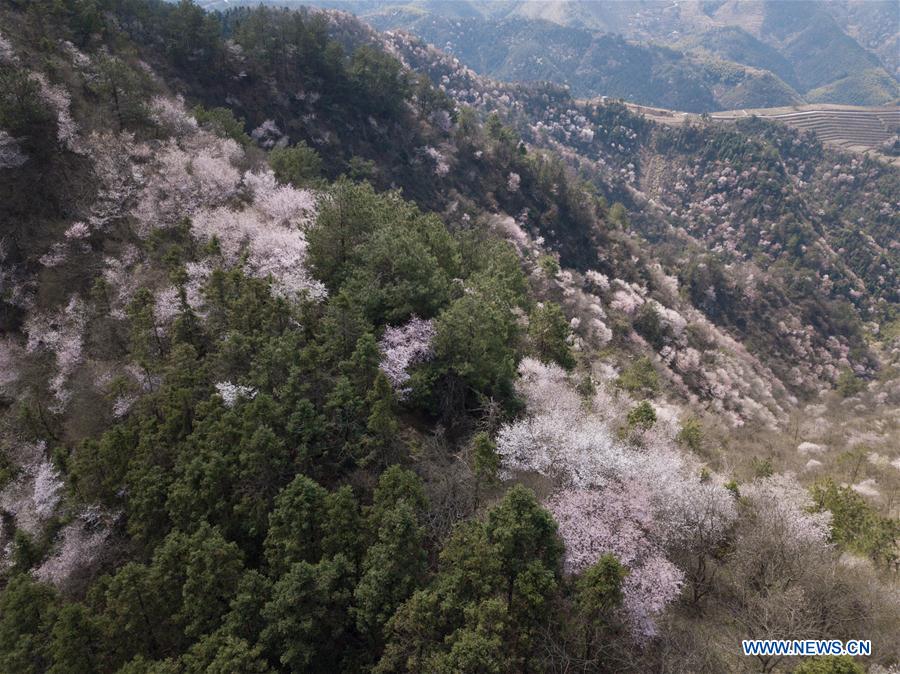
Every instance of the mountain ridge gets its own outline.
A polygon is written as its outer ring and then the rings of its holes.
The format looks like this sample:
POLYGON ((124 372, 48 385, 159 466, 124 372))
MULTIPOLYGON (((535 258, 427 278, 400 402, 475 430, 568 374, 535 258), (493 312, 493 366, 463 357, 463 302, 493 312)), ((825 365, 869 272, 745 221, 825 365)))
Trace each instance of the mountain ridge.
MULTIPOLYGON (((720 3, 687 2, 676 6, 661 2, 582 3, 578 2, 540 3, 521 2, 455 3, 360 3, 325 0, 313 4, 353 11, 380 29, 407 29, 442 47, 454 47, 461 59, 487 75, 533 80, 555 74, 557 83, 570 83, 580 95, 620 96, 639 104, 659 105, 667 86, 689 89, 691 80, 708 80, 707 89, 730 89, 731 93, 724 92, 684 95, 679 107, 699 112, 757 105, 760 101, 787 102, 791 96, 815 102, 882 104, 898 100, 897 65, 862 46, 848 31, 860 36, 861 24, 878 35, 879 54, 892 54, 877 21, 900 23, 900 8, 890 2, 866 6, 838 0, 822 4, 727 0, 720 3), (634 91, 611 76, 603 78, 604 64, 620 61, 615 34, 624 36, 634 51, 626 62, 660 58, 662 46, 686 52, 679 58, 664 57, 665 69, 648 90, 634 91), (502 41, 518 47, 507 61, 485 70, 485 63, 495 61, 495 41, 469 35, 489 30, 502 41), (595 48, 564 56, 572 44, 585 42, 588 36, 596 36, 595 48), (555 63, 553 72, 528 60, 532 52, 555 63), (672 83, 665 77, 682 69, 686 73, 672 83), (747 83, 735 87, 738 72, 747 83), (586 78, 585 62, 590 63, 590 76, 586 78)), ((644 70, 626 73, 625 82, 643 81, 654 76, 644 70)))

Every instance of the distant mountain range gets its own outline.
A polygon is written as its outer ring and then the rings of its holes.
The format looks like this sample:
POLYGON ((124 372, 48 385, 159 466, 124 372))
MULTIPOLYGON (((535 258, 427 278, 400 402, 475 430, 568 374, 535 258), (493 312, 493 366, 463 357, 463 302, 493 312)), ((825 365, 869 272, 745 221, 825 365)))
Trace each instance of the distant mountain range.
MULTIPOLYGON (((653 0, 629 0, 624 2, 479 0, 415 0, 403 4, 386 0, 311 0, 268 3, 292 6, 305 4, 351 11, 379 30, 406 30, 452 54, 480 74, 504 80, 525 81, 546 80, 568 85, 576 97, 610 96, 638 103, 696 112, 815 103, 881 105, 895 102, 900 96, 900 45, 897 28, 900 23, 900 3, 889 0, 839 0, 834 2, 737 0, 692 0, 676 3, 653 0)), ((205 3, 207 8, 222 9, 243 3, 239 0, 215 0, 205 3)))

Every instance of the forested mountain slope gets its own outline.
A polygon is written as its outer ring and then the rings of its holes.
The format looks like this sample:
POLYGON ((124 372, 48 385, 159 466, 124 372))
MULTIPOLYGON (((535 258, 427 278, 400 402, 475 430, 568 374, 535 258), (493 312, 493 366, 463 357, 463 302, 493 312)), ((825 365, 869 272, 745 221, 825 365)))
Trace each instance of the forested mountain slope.
MULTIPOLYGON (((481 74, 504 80, 530 81, 543 80, 570 85, 576 97, 617 96, 635 103, 699 112, 737 108, 769 107, 800 102, 869 105, 891 104, 898 99, 897 40, 900 10, 896 2, 845 0, 696 0, 674 3, 663 0, 623 0, 616 2, 565 0, 558 2, 518 0, 413 2, 334 0, 311 0, 308 4, 351 11, 378 28, 407 30, 454 55, 481 74)), ((235 5, 234 0, 208 1, 206 6, 223 9, 235 5)), ((267 0, 267 4, 300 7, 300 0, 267 0)))
POLYGON ((749 635, 873 639, 872 671, 897 663, 897 443, 900 405, 896 170, 833 152, 793 131, 754 120, 726 129, 712 123, 662 128, 616 104, 578 103, 562 88, 493 83, 406 34, 380 34, 344 13, 241 8, 221 15, 153 0, 7 2, 0 11, 0 672, 257 672, 788 671, 797 661, 742 658, 734 645, 749 635))
MULTIPOLYGON (((597 34, 582 28, 566 27, 538 20, 510 19, 489 22, 481 18, 457 19, 426 15, 411 22, 402 22, 403 28, 444 49, 478 72, 503 81, 549 81, 570 86, 573 96, 587 98, 600 95, 693 112, 748 107, 765 107, 796 104, 803 100, 795 90, 771 72, 713 56, 696 56, 670 47, 639 44, 614 34, 597 34)), ((376 20, 385 28, 399 24, 393 14, 376 20)))

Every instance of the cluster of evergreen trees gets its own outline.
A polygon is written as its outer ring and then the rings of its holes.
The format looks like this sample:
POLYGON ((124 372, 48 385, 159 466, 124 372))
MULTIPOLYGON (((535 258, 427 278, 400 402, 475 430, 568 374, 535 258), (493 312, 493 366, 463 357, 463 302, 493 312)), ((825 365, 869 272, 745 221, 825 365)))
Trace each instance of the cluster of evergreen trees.
MULTIPOLYGON (((272 295, 268 282, 247 277, 238 269, 214 271, 204 291, 208 317, 199 320, 184 299, 170 336, 156 331, 149 290, 138 291, 128 310, 128 351, 157 386, 125 420, 69 452, 60 447, 56 456, 79 500, 120 511, 125 562, 92 582, 80 600, 62 596, 29 576, 30 556, 21 553, 0 599, 0 661, 7 672, 188 672, 349 671, 377 667, 378 671, 513 671, 534 666, 551 605, 571 595, 600 621, 616 607, 621 570, 611 560, 599 571, 610 577, 603 597, 596 586, 563 590, 560 575, 562 549, 553 520, 527 489, 514 488, 483 517, 459 526, 447 542, 430 538, 426 518, 429 508, 419 477, 395 463, 410 461, 410 448, 401 438, 397 401, 379 366, 375 335, 388 322, 402 321, 414 313, 437 317, 436 358, 416 372, 409 412, 465 426, 469 408, 489 397, 511 406, 511 380, 520 350, 512 309, 527 302, 519 261, 507 245, 471 232, 452 237, 440 222, 392 194, 378 195, 367 185, 341 181, 309 234, 311 264, 331 291, 327 302, 291 304, 272 295), (256 393, 229 403, 216 393, 215 380, 246 381, 256 393), (450 278, 466 285, 456 292, 450 278)), ((489 481, 497 469, 492 448, 484 439, 476 459, 489 481)), ((190 255, 186 244, 167 251, 174 279, 190 255)), ((550 354, 561 352, 565 342, 552 332, 540 340, 550 354)))
MULTIPOLYGON (((148 391, 126 416, 99 435, 71 444, 57 435, 59 419, 44 419, 42 400, 23 410, 23 432, 56 439, 54 461, 67 480, 73 504, 96 505, 120 514, 101 573, 61 593, 29 573, 48 554, 61 520, 40 539, 19 531, 0 601, 0 670, 21 672, 227 672, 397 670, 457 671, 461 668, 517 669, 540 657, 538 633, 546 624, 547 606, 560 595, 561 546, 552 520, 528 490, 515 489, 488 513, 442 540, 428 521, 430 509, 420 478, 399 464, 409 464, 422 431, 440 421, 456 439, 466 436, 484 408, 514 411, 514 368, 528 344, 515 316, 533 306, 516 252, 480 227, 450 233, 442 221, 392 192, 377 193, 367 182, 322 180, 320 155, 301 144, 272 152, 269 160, 279 180, 327 189, 315 225, 307 231, 309 269, 328 288, 328 300, 295 302, 276 296, 269 283, 223 264, 215 268, 202 290, 205 316, 198 316, 188 302, 186 265, 216 256, 216 242, 203 249, 191 233, 190 221, 136 243, 178 288, 179 308, 170 332, 159 329, 152 288, 137 289, 123 321, 110 315, 109 285, 100 274, 90 279, 91 345, 138 364, 148 391), (434 357, 415 371, 402 405, 379 366, 378 338, 386 326, 402 324, 413 316, 435 320, 434 357), (253 394, 228 400, 217 392, 216 383, 239 381, 253 394), (443 606, 420 624, 423 604, 443 606)), ((263 10, 220 17, 203 13, 191 3, 25 3, 26 25, 66 25, 81 48, 123 39, 109 24, 111 12, 132 37, 161 50, 172 69, 192 71, 210 88, 222 77, 224 38, 231 34, 249 54, 249 65, 291 83, 323 91, 339 115, 395 117, 411 86, 395 61, 376 49, 360 48, 347 60, 320 20, 263 10)), ((109 53, 110 87, 84 94, 99 97, 100 111, 114 126, 147 137, 155 132, 146 112, 154 87, 129 60, 109 53)), ((3 98, 3 125, 26 137, 51 138, 34 85, 24 76, 3 86, 22 95, 3 98)), ((557 307, 536 308, 533 341, 538 352, 572 365, 564 318, 557 307)), ((249 146, 246 126, 224 107, 196 108, 201 126, 249 146)), ((498 467, 492 445, 484 433, 477 442, 473 469, 490 485, 498 467)), ((46 159, 34 153, 33 166, 58 160, 51 142, 46 159)), ((24 230, 18 238, 25 254, 33 242, 24 230)), ((326 175, 345 164, 324 162, 326 175)))

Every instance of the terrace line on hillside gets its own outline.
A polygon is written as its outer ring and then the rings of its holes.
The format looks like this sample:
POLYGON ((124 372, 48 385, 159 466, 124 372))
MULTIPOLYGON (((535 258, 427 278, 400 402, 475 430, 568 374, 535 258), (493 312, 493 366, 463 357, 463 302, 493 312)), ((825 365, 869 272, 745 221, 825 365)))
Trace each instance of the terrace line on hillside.
MULTIPOLYGON (((728 122, 752 116, 778 121, 802 131, 814 131, 819 139, 824 143, 847 150, 865 153, 873 153, 899 166, 900 158, 888 157, 880 153, 880 145, 900 131, 900 106, 871 107, 830 105, 817 105, 755 109, 743 109, 710 113, 710 118, 719 121, 728 122)), ((697 114, 626 103, 629 108, 661 123, 676 124, 686 119, 700 119, 697 114)))

